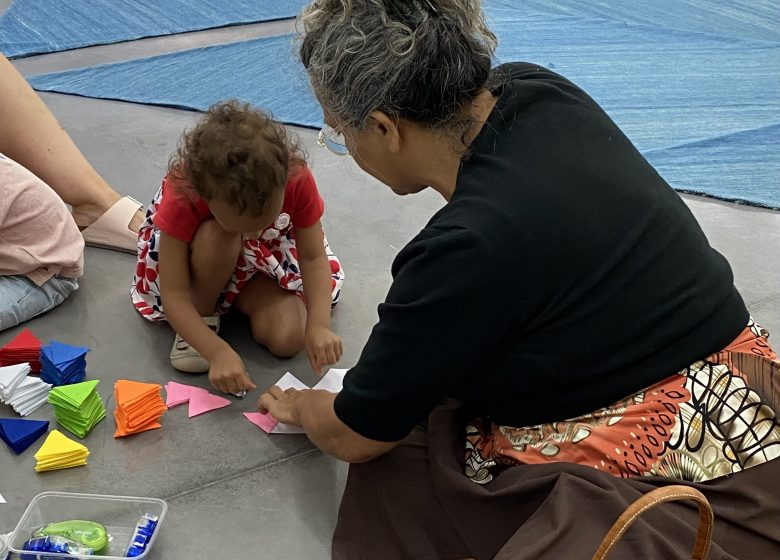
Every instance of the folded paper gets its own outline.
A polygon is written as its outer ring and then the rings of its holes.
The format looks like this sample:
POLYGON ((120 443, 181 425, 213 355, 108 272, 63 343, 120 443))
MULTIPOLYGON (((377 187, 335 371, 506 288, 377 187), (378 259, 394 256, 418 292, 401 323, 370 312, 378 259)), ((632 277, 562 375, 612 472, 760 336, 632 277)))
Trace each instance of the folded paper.
POLYGON ((17 454, 21 454, 33 443, 48 430, 49 422, 44 420, 33 420, 10 418, 0 418, 0 438, 17 454))
POLYGON ((4 366, 22 363, 29 363, 31 368, 31 372, 36 374, 40 372, 41 368, 40 358, 41 346, 41 342, 30 330, 26 328, 0 350, 0 366, 4 366))
POLYGON ((117 427, 115 433, 115 437, 122 437, 162 427, 159 420, 167 409, 160 394, 161 386, 156 384, 125 380, 118 380, 115 385, 114 396, 117 405, 114 414, 117 427))
MULTIPOLYGON (((279 422, 269 413, 265 414, 258 412, 251 412, 249 413, 243 413, 246 419, 260 428, 267 433, 272 434, 295 434, 306 433, 302 428, 279 422)), ((339 392, 343 386, 343 379, 348 370, 346 369, 331 369, 326 373, 312 389, 334 392, 339 392)), ((284 391, 291 388, 299 390, 309 389, 309 387, 288 371, 275 385, 284 391)))
POLYGON ((42 446, 34 456, 37 462, 35 468, 36 472, 41 472, 69 468, 86 465, 89 454, 87 447, 79 443, 68 438, 57 430, 52 430, 42 446))

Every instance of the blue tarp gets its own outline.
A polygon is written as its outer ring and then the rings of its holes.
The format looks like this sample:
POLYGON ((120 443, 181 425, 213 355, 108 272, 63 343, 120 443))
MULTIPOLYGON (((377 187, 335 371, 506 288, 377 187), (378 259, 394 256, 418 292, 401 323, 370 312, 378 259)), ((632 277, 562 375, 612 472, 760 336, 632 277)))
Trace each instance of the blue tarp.
POLYGON ((293 35, 281 35, 235 43, 212 46, 134 60, 30 77, 29 82, 38 90, 55 91, 97 98, 112 99, 203 111, 216 101, 229 98, 243 99, 270 111, 282 122, 310 127, 322 126, 322 113, 309 89, 303 66, 293 55, 293 35))
POLYGON ((284 19, 294 17, 307 2, 306 0, 233 0, 229 3, 222 0, 14 0, 8 9, 0 17, 0 51, 10 58, 15 58, 82 47, 233 25, 284 19))
MULTIPOLYGON (((614 0, 488 0, 485 7, 492 27, 499 37, 498 62, 517 60, 530 61, 552 68, 584 88, 597 100, 676 189, 780 209, 780 65, 780 10, 774 1, 695 0, 660 0, 652 4, 614 0)), ((322 115, 308 88, 303 69, 295 59, 293 37, 284 35, 33 77, 31 81, 36 89, 200 110, 223 98, 237 97, 269 109, 280 121, 310 127, 322 126, 322 115)))

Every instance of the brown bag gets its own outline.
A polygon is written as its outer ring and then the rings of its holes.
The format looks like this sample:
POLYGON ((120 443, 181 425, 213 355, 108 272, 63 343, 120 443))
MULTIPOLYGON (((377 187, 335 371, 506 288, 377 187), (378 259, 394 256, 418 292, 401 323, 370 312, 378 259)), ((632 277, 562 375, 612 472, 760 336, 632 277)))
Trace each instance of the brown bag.
POLYGON ((694 548, 690 560, 706 560, 709 550, 714 522, 714 514, 708 501, 702 493, 691 487, 680 485, 672 485, 653 490, 632 503, 623 513, 614 524, 609 531, 594 555, 592 560, 605 560, 611 550, 636 519, 647 510, 657 505, 665 502, 683 500, 691 500, 697 503, 699 514, 699 523, 694 548))

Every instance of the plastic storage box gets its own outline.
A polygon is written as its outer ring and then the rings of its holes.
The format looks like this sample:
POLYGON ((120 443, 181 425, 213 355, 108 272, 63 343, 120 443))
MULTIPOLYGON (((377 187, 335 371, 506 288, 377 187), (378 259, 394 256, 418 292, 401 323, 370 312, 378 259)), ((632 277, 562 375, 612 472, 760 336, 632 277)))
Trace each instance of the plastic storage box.
POLYGON ((152 551, 167 510, 167 503, 163 500, 151 498, 69 493, 59 492, 44 492, 34 497, 16 527, 11 538, 8 549, 11 554, 8 560, 16 560, 21 553, 31 560, 79 559, 88 560, 122 560, 135 528, 142 515, 149 513, 158 517, 157 527, 144 552, 135 558, 147 558, 152 551), (34 531, 50 523, 75 519, 94 521, 105 526, 110 537, 109 550, 102 555, 83 556, 70 554, 25 552, 22 548, 34 531))

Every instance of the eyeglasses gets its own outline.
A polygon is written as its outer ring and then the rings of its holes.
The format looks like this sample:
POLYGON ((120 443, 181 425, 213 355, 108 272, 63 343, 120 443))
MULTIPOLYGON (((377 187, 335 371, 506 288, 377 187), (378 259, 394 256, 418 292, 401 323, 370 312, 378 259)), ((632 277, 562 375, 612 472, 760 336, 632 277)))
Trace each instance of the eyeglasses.
POLYGON ((346 156, 350 154, 344 135, 329 126, 326 126, 320 130, 318 137, 318 143, 321 147, 325 147, 335 154, 341 156, 346 156))

